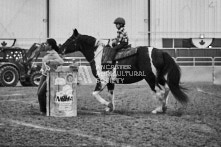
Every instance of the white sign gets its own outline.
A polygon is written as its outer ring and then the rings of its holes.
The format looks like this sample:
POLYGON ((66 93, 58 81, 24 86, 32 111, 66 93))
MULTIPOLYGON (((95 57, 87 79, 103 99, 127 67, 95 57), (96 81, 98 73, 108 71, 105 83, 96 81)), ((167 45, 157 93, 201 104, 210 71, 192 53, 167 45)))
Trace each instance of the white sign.
POLYGON ((192 41, 193 45, 194 45, 198 48, 206 48, 212 43, 212 39, 210 38, 192 38, 192 41))

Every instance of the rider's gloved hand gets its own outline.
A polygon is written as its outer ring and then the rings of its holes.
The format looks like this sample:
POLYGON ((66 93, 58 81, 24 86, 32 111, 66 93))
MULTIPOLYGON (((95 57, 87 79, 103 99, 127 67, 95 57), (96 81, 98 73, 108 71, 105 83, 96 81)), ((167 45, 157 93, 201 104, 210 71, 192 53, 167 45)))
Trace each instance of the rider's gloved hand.
POLYGON ((116 46, 117 44, 117 40, 116 39, 112 39, 112 47, 116 46))

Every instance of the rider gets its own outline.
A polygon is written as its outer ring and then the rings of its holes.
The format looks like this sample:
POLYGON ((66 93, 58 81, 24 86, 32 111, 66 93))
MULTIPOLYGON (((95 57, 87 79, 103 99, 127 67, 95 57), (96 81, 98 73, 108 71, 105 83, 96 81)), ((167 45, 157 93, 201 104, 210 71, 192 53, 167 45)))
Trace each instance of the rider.
POLYGON ((115 57, 117 52, 121 49, 127 46, 128 44, 129 39, 128 38, 127 32, 126 32, 124 27, 125 25, 125 19, 121 17, 119 17, 115 19, 114 24, 116 25, 117 31, 117 37, 113 39, 112 40, 112 46, 113 46, 112 50, 113 52, 111 58, 111 62, 112 60, 111 65, 115 57))

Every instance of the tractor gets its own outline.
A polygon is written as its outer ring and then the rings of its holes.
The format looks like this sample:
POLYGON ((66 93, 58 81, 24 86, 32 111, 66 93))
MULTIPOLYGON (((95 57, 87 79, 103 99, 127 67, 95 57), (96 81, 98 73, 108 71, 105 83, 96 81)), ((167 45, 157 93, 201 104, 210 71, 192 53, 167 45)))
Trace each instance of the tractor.
POLYGON ((40 53, 39 49, 41 45, 36 43, 34 43, 29 50, 16 47, 0 47, 0 86, 16 86, 20 80, 21 85, 24 86, 38 86, 40 81, 41 72, 40 71, 41 67, 41 63, 35 63, 34 61, 34 57, 36 60, 39 55, 36 56, 36 51, 38 55, 40 53))

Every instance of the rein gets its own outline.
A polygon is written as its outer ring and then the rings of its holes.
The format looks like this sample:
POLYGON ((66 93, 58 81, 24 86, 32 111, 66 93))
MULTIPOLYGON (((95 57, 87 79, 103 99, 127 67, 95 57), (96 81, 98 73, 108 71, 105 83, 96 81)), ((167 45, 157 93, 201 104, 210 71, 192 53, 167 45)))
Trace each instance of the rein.
POLYGON ((91 63, 95 60, 95 59, 101 52, 102 50, 103 52, 103 48, 101 51, 99 51, 97 55, 90 61, 88 62, 91 63))
MULTIPOLYGON (((103 49, 100 51, 98 53, 89 63, 93 62, 95 58, 99 55, 102 50, 103 52, 104 46, 103 49)), ((95 45, 96 45, 99 44, 99 40, 97 41, 96 41, 95 45)), ((108 39, 108 41, 107 45, 109 45, 110 41, 110 39, 108 39)), ((96 47, 98 48, 99 46, 99 45, 96 47)))

